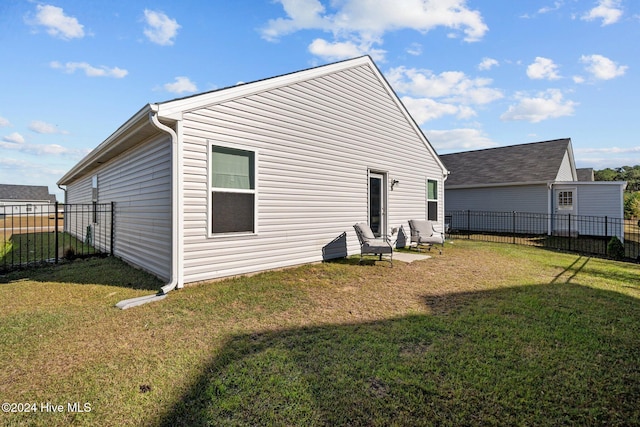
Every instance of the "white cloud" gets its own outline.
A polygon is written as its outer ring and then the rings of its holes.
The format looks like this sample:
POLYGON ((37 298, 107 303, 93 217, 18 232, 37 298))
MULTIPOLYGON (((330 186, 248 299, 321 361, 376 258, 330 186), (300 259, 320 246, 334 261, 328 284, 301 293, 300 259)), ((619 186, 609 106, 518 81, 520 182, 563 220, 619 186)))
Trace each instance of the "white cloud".
POLYGON ((89 150, 70 149, 57 144, 37 144, 25 143, 23 137, 16 133, 3 138, 4 142, 0 142, 0 148, 12 150, 30 154, 41 155, 47 154, 45 155, 67 156, 78 159, 88 154, 89 150), (10 141, 11 137, 15 137, 16 141, 10 141))
POLYGON ((19 133, 15 132, 10 134, 3 137, 2 140, 9 143, 14 144, 23 144, 25 141, 24 137, 19 133))
POLYGON ((602 19, 602 26, 610 25, 619 21, 623 13, 620 0, 599 0, 598 5, 586 13, 581 18, 582 20, 591 21, 598 19, 602 19))
MULTIPOLYGON (((363 47, 373 48, 374 44, 382 44, 382 37, 386 32, 404 29, 411 29, 424 33, 439 27, 444 27, 463 33, 464 41, 473 42, 482 39, 488 28, 484 22, 480 13, 466 7, 466 0, 399 0, 392 2, 385 0, 346 0, 329 2, 330 12, 320 0, 277 0, 282 4, 286 17, 269 20, 261 32, 263 38, 270 41, 276 41, 281 37, 302 30, 319 30, 333 33, 334 43, 349 43, 360 48, 358 54, 371 52, 362 52, 363 47)), ((378 50, 377 54, 384 53, 378 50)))
POLYGON ((197 91, 197 87, 188 77, 180 76, 176 77, 174 82, 163 85, 164 89, 169 92, 178 94, 187 93, 193 93, 197 91))
POLYGON ((448 115, 462 114, 467 116, 471 113, 467 110, 462 112, 460 107, 451 104, 441 103, 428 98, 420 98, 402 97, 401 100, 411 115, 418 124, 421 125, 431 120, 437 119, 443 116, 448 115))
POLYGON ((161 45, 174 45, 174 39, 177 35, 177 31, 181 27, 176 20, 169 18, 165 13, 145 9, 144 13, 147 26, 144 30, 144 33, 147 38, 154 43, 161 45))
POLYGON ((0 159, 0 172, 10 172, 0 181, 5 183, 11 180, 9 176, 13 177, 18 176, 20 180, 19 182, 27 184, 41 185, 43 182, 38 180, 43 176, 48 175, 54 178, 61 176, 69 169, 62 169, 52 168, 45 165, 41 161, 37 162, 32 162, 4 157, 0 159))
POLYGON ((555 80, 561 78, 558 73, 557 69, 558 69, 557 65, 550 59, 542 57, 536 57, 534 63, 530 64, 527 68, 527 76, 532 79, 540 79, 555 80))
POLYGON ((570 100, 565 100, 561 91, 556 89, 548 89, 547 91, 539 93, 532 97, 527 96, 524 92, 516 94, 516 98, 519 102, 515 105, 510 106, 506 112, 501 115, 500 119, 504 121, 527 121, 534 123, 553 118, 573 115, 575 106, 579 104, 570 100))
POLYGON ((95 67, 85 62, 68 62, 64 64, 57 61, 50 62, 50 67, 56 69, 60 69, 67 73, 73 73, 77 70, 83 70, 88 77, 103 77, 122 78, 129 74, 127 70, 116 67, 110 68, 105 66, 95 67))
POLYGON ((608 167, 619 167, 622 165, 633 165, 640 164, 640 146, 626 147, 622 148, 618 147, 598 148, 574 148, 575 160, 582 165, 587 165, 596 169, 602 169, 608 167))
POLYGON ((434 130, 424 131, 428 139, 437 151, 473 150, 494 147, 498 145, 488 137, 480 130, 471 128, 460 128, 462 129, 440 130, 434 130))
POLYGON ((67 134, 68 132, 58 129, 57 126, 52 124, 41 121, 33 120, 29 125, 29 130, 41 134, 67 134))
POLYGON ((401 98, 403 102, 414 118, 419 124, 448 115, 454 115, 460 119, 467 119, 477 115, 476 111, 470 106, 487 104, 503 97, 501 90, 489 87, 493 80, 484 78, 470 78, 462 72, 454 71, 443 72, 437 75, 429 70, 401 67, 391 68, 385 75, 392 87, 398 92, 406 95, 401 98))
POLYGON ((309 46, 310 53, 330 61, 334 61, 351 58, 367 54, 371 55, 374 60, 382 60, 384 57, 385 51, 373 48, 368 44, 364 44, 356 45, 353 41, 338 42, 330 43, 323 39, 315 39, 309 46))
POLYGON ((480 70, 489 70, 493 67, 495 66, 499 66, 499 62, 496 59, 485 57, 478 66, 479 71, 480 70))
POLYGON ((44 26, 49 35, 66 40, 84 37, 84 26, 80 24, 76 18, 65 15, 63 9, 52 5, 37 5, 37 11, 34 19, 28 23, 35 25, 44 26))
POLYGON ((436 75, 429 70, 423 69, 407 68, 402 66, 391 69, 385 74, 391 85, 396 91, 420 97, 441 98, 445 101, 466 104, 487 104, 503 97, 502 91, 489 87, 493 80, 486 78, 470 78, 465 73, 458 71, 447 71, 436 75))
POLYGON ((623 154, 636 153, 640 153, 640 146, 636 146, 634 147, 626 147, 622 148, 618 147, 594 148, 584 148, 574 149, 575 153, 588 154, 592 153, 611 154, 623 154))
POLYGON ((422 54, 422 45, 418 43, 412 43, 406 50, 407 53, 414 56, 418 56, 422 54))
POLYGON ((595 55, 585 55, 581 56, 580 61, 586 65, 585 69, 596 79, 603 80, 609 80, 624 75, 629 66, 619 66, 613 61, 601 55, 593 54, 595 55))
POLYGON ((539 14, 543 14, 552 12, 559 9, 563 6, 563 1, 555 1, 553 5, 554 6, 545 6, 541 8, 536 12, 539 14))
POLYGON ((0 127, 7 127, 11 126, 11 124, 9 120, 5 118, 0 116, 0 127))

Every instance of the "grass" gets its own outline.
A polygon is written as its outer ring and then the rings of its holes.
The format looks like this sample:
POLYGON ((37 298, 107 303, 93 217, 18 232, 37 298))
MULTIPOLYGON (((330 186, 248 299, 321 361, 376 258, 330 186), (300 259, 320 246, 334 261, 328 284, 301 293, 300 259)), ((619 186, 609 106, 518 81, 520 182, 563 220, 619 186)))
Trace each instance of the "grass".
POLYGON ((640 283, 640 266, 511 245, 457 241, 440 256, 412 263, 358 265, 356 258, 203 284, 172 293, 163 301, 125 311, 112 307, 119 300, 147 294, 161 285, 156 280, 111 258, 82 260, 41 270, 21 271, 0 277, 0 395, 5 402, 15 402, 90 403, 90 413, 0 413, 0 425, 541 425, 640 425, 640 283))
POLYGON ((56 258, 56 251, 59 258, 63 258, 67 249, 72 248, 75 255, 85 255, 97 253, 97 250, 92 246, 86 244, 82 241, 65 232, 58 232, 58 245, 56 248, 56 239, 55 232, 31 232, 22 234, 14 234, 5 241, 0 234, 0 271, 30 263, 43 262, 56 258))

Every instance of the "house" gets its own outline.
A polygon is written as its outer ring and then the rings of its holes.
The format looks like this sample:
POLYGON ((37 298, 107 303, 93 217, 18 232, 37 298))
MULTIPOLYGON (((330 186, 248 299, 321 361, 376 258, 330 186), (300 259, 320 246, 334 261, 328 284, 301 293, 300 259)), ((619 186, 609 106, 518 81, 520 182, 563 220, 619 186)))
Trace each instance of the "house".
POLYGON ((444 180, 448 173, 430 144, 371 59, 366 56, 192 96, 144 106, 57 182, 66 187, 67 203, 115 202, 114 249, 115 255, 170 282, 162 289, 166 291, 187 283, 313 262, 359 253, 359 246, 352 224, 367 221, 376 234, 383 235, 415 218, 432 218, 441 230, 444 224, 444 180))
POLYGON ((17 185, 0 184, 0 215, 37 214, 48 214, 50 210, 53 211, 53 206, 56 202, 56 195, 50 194, 47 186, 17 185))
POLYGON ((514 212, 541 214, 546 219, 527 225, 523 232, 558 234, 566 233, 596 235, 615 235, 623 237, 621 221, 617 222, 619 228, 615 229, 586 222, 584 226, 576 220, 571 224, 568 215, 586 217, 602 217, 623 219, 623 193, 627 182, 593 182, 593 171, 576 169, 571 140, 561 139, 443 155, 441 159, 451 173, 445 184, 447 211, 514 212))

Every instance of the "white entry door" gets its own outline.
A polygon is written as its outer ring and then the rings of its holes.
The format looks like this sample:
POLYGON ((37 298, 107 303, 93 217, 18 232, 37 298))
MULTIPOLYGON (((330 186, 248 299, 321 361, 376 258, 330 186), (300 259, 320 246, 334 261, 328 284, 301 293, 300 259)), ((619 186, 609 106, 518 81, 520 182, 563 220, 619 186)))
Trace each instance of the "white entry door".
POLYGON ((576 218, 571 218, 577 214, 577 193, 575 188, 554 189, 554 231, 558 234, 570 235, 577 230, 577 222, 576 218))

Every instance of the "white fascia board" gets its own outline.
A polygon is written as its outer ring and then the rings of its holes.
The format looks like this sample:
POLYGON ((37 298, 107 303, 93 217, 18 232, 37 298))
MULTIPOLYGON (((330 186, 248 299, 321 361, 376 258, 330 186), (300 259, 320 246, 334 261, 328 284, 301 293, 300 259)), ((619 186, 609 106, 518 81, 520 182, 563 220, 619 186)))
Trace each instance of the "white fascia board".
POLYGON ((572 172, 572 176, 574 180, 577 180, 577 170, 575 164, 575 160, 573 151, 572 146, 571 138, 568 138, 569 140, 567 148, 568 153, 572 172))
POLYGON ((304 81, 347 69, 367 64, 372 64, 372 60, 367 56, 366 56, 291 73, 266 79, 217 90, 184 98, 157 104, 159 116, 165 118, 176 120, 181 119, 183 113, 198 109, 208 105, 216 104, 238 98, 246 97, 250 95, 304 81))
POLYGON ((391 86, 370 57, 366 57, 369 65, 380 82, 405 117, 407 121, 421 140, 427 149, 434 158, 441 169, 442 173, 443 181, 447 179, 449 172, 424 133, 417 124, 391 86))
POLYGON ((66 185, 81 174, 93 169, 98 166, 98 162, 103 162, 109 159, 112 152, 121 144, 127 140, 127 136, 131 135, 141 128, 147 125, 149 121, 148 116, 151 109, 151 105, 146 105, 95 148, 81 160, 57 182, 57 185, 66 185))
POLYGON ((555 185, 592 185, 622 186, 624 188, 626 188, 628 183, 627 181, 556 181, 552 183, 555 185))
POLYGON ((549 185, 554 183, 547 181, 540 181, 538 182, 508 182, 502 183, 480 184, 468 185, 464 184, 456 185, 446 185, 444 190, 465 189, 490 188, 502 187, 521 186, 544 185, 549 185))

